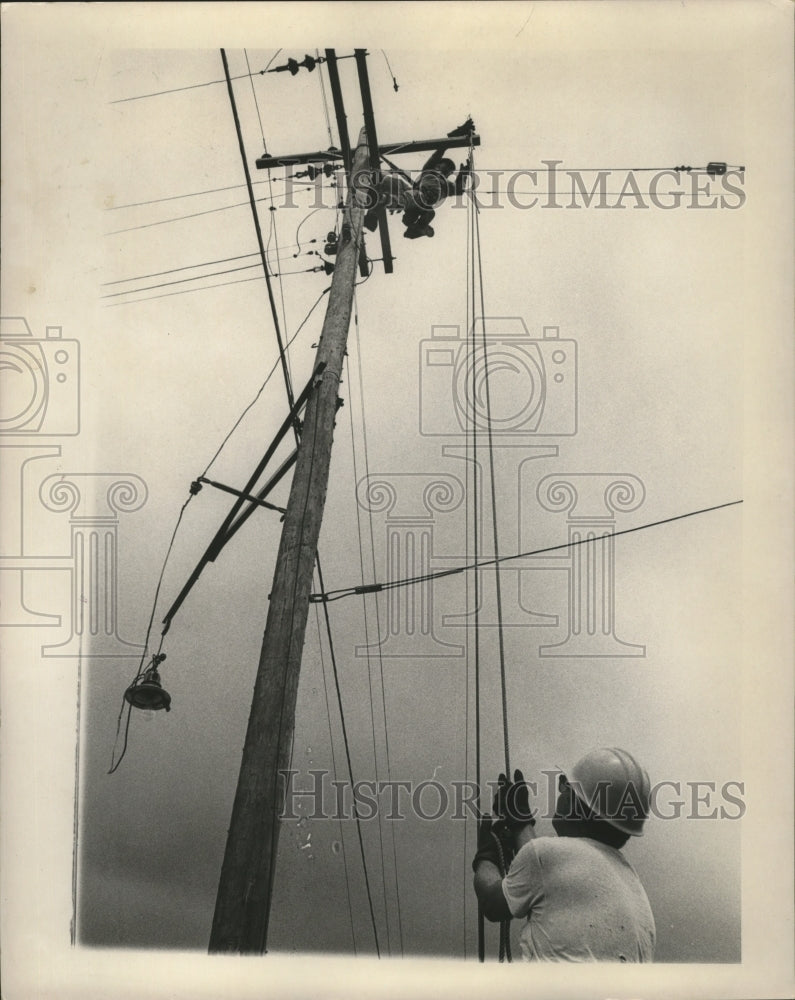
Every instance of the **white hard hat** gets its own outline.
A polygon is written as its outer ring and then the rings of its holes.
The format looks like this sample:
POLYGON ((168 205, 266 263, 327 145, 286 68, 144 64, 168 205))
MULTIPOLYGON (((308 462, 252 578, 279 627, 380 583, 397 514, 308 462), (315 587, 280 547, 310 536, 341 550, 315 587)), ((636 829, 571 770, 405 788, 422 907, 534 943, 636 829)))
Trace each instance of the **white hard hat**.
POLYGON ((601 748, 591 751, 575 764, 570 773, 570 783, 575 794, 599 818, 631 836, 643 836, 643 826, 649 813, 650 791, 650 780, 647 772, 629 752, 618 748, 601 748))

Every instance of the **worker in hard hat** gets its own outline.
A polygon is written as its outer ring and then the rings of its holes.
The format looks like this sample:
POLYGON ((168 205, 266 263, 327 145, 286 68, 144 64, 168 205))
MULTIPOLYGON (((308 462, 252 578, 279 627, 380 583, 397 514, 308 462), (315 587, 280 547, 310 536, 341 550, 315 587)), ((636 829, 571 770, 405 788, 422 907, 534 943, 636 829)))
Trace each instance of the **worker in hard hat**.
MULTIPOLYGON (((404 238, 434 237, 434 229, 430 224, 436 215, 435 210, 448 196, 460 196, 465 190, 472 172, 470 160, 460 166, 455 181, 450 180, 456 169, 454 161, 444 156, 445 149, 437 149, 427 161, 413 184, 407 176, 398 171, 383 174, 378 187, 379 204, 391 212, 403 211, 404 238)), ((466 136, 474 133, 474 124, 469 117, 466 122, 452 131, 449 136, 466 136)), ((365 214, 364 225, 372 232, 377 228, 377 208, 372 208, 365 214)))
POLYGON ((656 929, 648 897, 634 869, 620 851, 631 836, 640 837, 649 812, 650 784, 648 774, 628 752, 614 747, 588 752, 572 769, 569 776, 561 773, 553 825, 557 837, 536 837, 527 786, 520 771, 515 772, 513 784, 502 774, 494 804, 495 817, 480 821, 477 853, 473 862, 475 891, 485 916, 493 922, 517 918, 526 920, 519 939, 525 960, 653 962, 656 929))

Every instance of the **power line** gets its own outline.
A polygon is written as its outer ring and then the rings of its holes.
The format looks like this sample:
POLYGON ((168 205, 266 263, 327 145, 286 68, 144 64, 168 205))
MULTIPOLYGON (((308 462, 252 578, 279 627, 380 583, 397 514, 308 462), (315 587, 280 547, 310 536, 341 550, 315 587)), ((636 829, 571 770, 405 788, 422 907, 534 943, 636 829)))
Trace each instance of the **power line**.
POLYGON ((259 275, 249 278, 245 278, 228 281, 205 286, 198 288, 184 289, 179 291, 164 293, 139 299, 125 301, 112 303, 108 303, 104 308, 112 308, 122 306, 168 297, 206 290, 259 280, 263 280, 263 275, 259 275))
MULTIPOLYGON (((124 103, 157 96, 201 88, 217 84, 226 82, 225 78, 181 87, 119 99, 109 102, 109 104, 115 104, 124 103)), ((230 78, 234 80, 243 79, 248 76, 261 75, 265 73, 273 62, 278 56, 282 49, 278 49, 267 65, 264 69, 253 74, 251 72, 230 78)))
MULTIPOLYGON (((208 194, 218 193, 245 188, 246 184, 236 184, 210 189, 163 197, 140 202, 109 206, 105 211, 111 211, 137 207, 141 207, 185 198, 202 196, 208 194)), ((254 185, 267 183, 266 180, 253 182, 254 185)), ((282 178, 277 178, 277 180, 282 180, 282 178)))
POLYGON ((219 271, 206 275, 201 275, 164 282, 158 283, 153 285, 110 293, 100 296, 103 299, 113 298, 185 283, 194 281, 198 281, 210 277, 215 277, 259 267, 259 263, 252 264, 219 271))
POLYGON ((263 144, 264 155, 267 155, 267 148, 259 105, 256 94, 253 77, 251 74, 247 50, 244 48, 244 54, 251 86, 252 94, 254 101, 263 144))
POLYGON ((252 256, 257 256, 256 252, 211 261, 199 263, 194 265, 186 265, 179 267, 123 279, 119 279, 112 281, 102 283, 101 287, 106 287, 119 284, 161 276, 182 271, 187 269, 191 269, 225 263, 248 258, 252 256))
POLYGON ((555 545, 513 554, 483 561, 417 576, 379 583, 364 587, 355 586, 339 589, 321 594, 310 594, 310 601, 330 601, 371 592, 379 592, 458 574, 470 570, 477 570, 513 560, 535 556, 562 550, 608 538, 613 538, 741 504, 744 500, 740 499, 696 510, 614 532, 607 532, 593 538, 588 537, 555 545))
MULTIPOLYGON (((202 267, 207 267, 260 255, 256 252, 210 261, 198 263, 194 265, 186 265, 157 272, 102 283, 101 288, 156 277, 202 267)), ((307 241, 306 245, 317 243, 319 239, 312 239, 307 241)), ((283 249, 291 249, 299 244, 286 245, 283 249)), ((215 276, 213 275, 200 275, 196 278, 215 276)))
MULTIPOLYGON (((104 235, 111 235, 129 232, 153 227, 169 223, 198 217, 218 212, 241 207, 248 205, 249 201, 245 201, 231 205, 218 207, 211 209, 170 218, 150 223, 138 225, 108 232, 104 235)), ((255 201, 271 201, 278 197, 284 196, 288 193, 285 192, 281 195, 273 195, 263 196, 255 201)), ((297 190, 311 190, 311 185, 296 189, 297 190)))

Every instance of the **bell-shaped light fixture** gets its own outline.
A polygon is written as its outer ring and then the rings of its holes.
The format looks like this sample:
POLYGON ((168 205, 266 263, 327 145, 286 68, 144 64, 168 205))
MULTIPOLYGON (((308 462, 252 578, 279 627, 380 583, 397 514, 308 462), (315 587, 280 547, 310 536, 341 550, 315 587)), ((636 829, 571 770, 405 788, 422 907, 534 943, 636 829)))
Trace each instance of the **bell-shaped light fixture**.
POLYGON ((171 696, 162 686, 161 679, 156 667, 165 657, 164 653, 153 659, 152 665, 146 670, 142 676, 131 684, 125 692, 124 699, 133 707, 143 710, 155 711, 163 709, 170 712, 171 696))

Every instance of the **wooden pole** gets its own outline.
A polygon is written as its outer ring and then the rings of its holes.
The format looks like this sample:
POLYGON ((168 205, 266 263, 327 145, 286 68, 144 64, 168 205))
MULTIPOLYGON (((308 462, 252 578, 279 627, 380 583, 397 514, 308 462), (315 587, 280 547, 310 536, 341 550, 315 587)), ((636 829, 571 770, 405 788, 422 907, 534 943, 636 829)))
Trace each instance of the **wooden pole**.
POLYGON ((306 407, 303 430, 278 554, 255 687, 220 878, 209 947, 210 952, 264 953, 266 945, 284 790, 281 774, 289 768, 298 684, 313 573, 327 487, 335 416, 338 408, 338 389, 349 327, 366 196, 356 182, 367 176, 369 158, 366 132, 362 128, 353 161, 352 175, 327 310, 317 352, 316 365, 326 364, 306 407))

